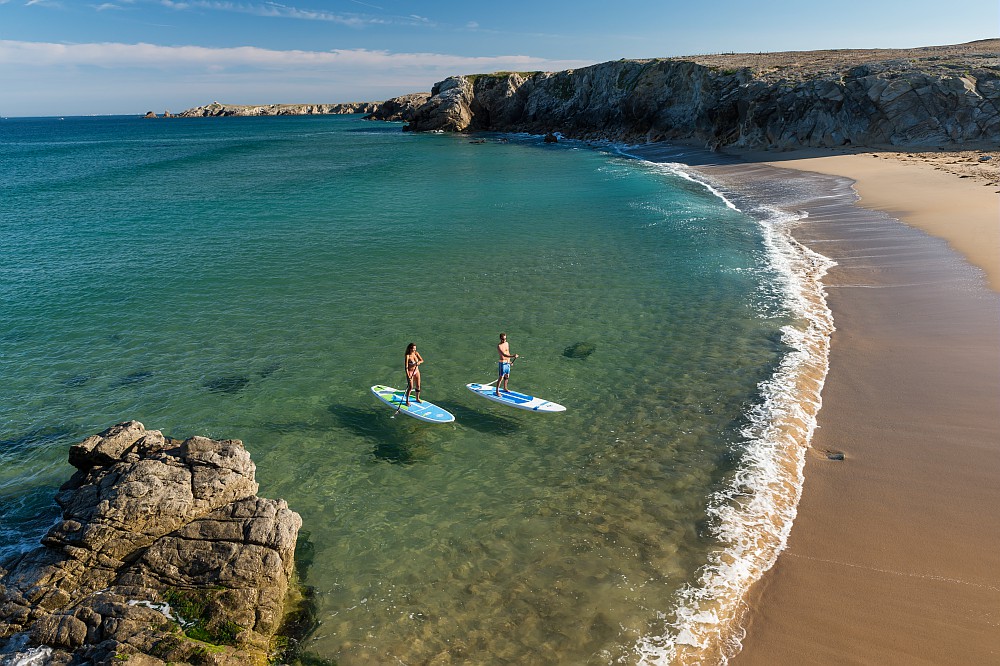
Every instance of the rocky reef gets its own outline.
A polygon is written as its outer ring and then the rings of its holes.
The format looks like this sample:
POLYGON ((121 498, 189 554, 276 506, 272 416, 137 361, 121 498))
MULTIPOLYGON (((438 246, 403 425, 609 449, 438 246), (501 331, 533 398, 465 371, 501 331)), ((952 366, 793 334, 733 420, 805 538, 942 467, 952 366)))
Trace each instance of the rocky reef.
POLYGON ((714 148, 725 146, 780 149, 829 146, 950 145, 1000 142, 1000 40, 991 39, 961 45, 900 50, 858 50, 703 56, 699 57, 615 61, 563 72, 509 72, 451 77, 435 85, 429 100, 413 111, 408 129, 415 131, 493 131, 538 133, 558 132, 567 137, 623 141, 694 140, 714 148))
POLYGON ((266 664, 277 648, 274 638, 285 616, 293 574, 294 552, 301 519, 284 501, 258 498, 254 464, 240 441, 193 437, 179 442, 134 421, 122 423, 71 447, 68 461, 78 470, 55 496, 63 517, 45 536, 40 547, 0 564, 0 664, 23 663, 70 664, 136 663, 146 665, 171 663, 266 664))

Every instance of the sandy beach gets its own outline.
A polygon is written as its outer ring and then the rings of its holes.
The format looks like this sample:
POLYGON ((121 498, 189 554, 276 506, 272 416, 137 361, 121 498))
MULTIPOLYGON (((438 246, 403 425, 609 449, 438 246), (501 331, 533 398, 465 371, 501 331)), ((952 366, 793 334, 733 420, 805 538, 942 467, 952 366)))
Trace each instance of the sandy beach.
POLYGON ((820 150, 709 156, 702 151, 647 145, 632 151, 647 160, 687 162, 735 197, 751 193, 809 217, 792 232, 800 243, 837 262, 823 279, 835 327, 816 430, 806 455, 802 495, 786 549, 746 597, 743 649, 730 660, 734 665, 833 664, 1000 664, 1000 346, 1000 203, 996 164, 980 160, 981 153, 846 153, 820 150))
POLYGON ((1000 293, 1000 195, 1000 152, 976 151, 944 152, 939 150, 919 152, 880 151, 847 153, 814 149, 778 153, 758 152, 741 154, 741 159, 781 167, 850 178, 860 198, 859 206, 884 212, 908 225, 944 240, 971 263, 985 272, 988 285, 1000 293))
POLYGON ((1000 662, 1000 428, 1000 199, 990 178, 964 178, 927 160, 867 155, 763 155, 742 156, 779 167, 850 178, 861 198, 857 205, 889 215, 865 221, 813 212, 795 236, 809 247, 837 261, 825 280, 836 329, 817 428, 806 463, 803 494, 786 551, 749 595, 742 651, 732 664, 979 664, 1000 662), (844 453, 844 460, 831 460, 829 453, 844 453))

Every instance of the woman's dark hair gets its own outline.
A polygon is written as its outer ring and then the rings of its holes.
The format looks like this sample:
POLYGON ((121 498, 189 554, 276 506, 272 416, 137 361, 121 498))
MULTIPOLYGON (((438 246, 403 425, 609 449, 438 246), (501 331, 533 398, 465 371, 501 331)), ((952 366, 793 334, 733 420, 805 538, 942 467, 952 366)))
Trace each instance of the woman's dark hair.
POLYGON ((409 355, 415 349, 416 345, 416 343, 412 342, 410 343, 409 343, 406 349, 406 355, 409 355))

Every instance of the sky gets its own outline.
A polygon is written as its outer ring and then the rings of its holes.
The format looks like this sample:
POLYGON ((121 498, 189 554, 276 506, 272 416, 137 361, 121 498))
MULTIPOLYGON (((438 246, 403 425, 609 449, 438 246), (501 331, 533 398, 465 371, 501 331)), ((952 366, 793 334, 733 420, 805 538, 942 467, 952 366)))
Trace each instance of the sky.
POLYGON ((1000 36, 1000 4, 995 0, 960 0, 955 11, 945 11, 940 0, 845 0, 817 3, 806 0, 582 0, 556 2, 511 0, 490 4, 480 2, 383 0, 101 0, 0 0, 0 117, 159 113, 174 112, 216 101, 231 104, 320 103, 382 100, 409 92, 429 91, 434 83, 452 75, 505 71, 559 71, 622 58, 651 58, 727 52, 760 52, 846 48, 898 48, 958 43, 1000 36))

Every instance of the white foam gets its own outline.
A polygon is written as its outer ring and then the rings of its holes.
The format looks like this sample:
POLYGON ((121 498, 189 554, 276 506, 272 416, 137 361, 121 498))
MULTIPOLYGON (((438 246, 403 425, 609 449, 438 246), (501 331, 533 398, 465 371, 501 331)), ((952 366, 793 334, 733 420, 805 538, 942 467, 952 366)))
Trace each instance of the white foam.
POLYGON ((23 652, 17 652, 7 658, 11 661, 4 662, 12 666, 43 666, 50 663, 53 651, 51 647, 45 646, 39 646, 27 650, 23 652))
POLYGON ((145 600, 130 600, 126 603, 130 606, 139 606, 149 608, 160 613, 170 620, 178 623, 180 626, 185 628, 191 626, 195 622, 187 620, 179 615, 174 613, 168 602, 153 602, 145 600))
MULTIPOLYGON (((816 415, 821 405, 821 391, 828 369, 829 343, 834 327, 821 278, 836 263, 796 242, 790 230, 807 216, 802 212, 793 214, 773 209, 757 209, 754 216, 759 219, 769 257, 781 276, 784 304, 802 324, 781 328, 781 341, 790 348, 772 377, 759 386, 762 400, 747 411, 748 424, 742 432, 745 451, 740 467, 727 487, 712 498, 708 511, 713 520, 714 535, 722 545, 701 570, 696 584, 686 586, 677 593, 671 610, 659 613, 664 631, 642 637, 634 647, 641 664, 689 663, 727 663, 728 657, 738 652, 745 633, 739 624, 745 605, 743 599, 750 586, 772 566, 787 543, 801 494, 805 453, 816 426, 816 415)), ((735 211, 739 209, 714 184, 680 164, 652 164, 656 167, 701 185, 735 211)))

